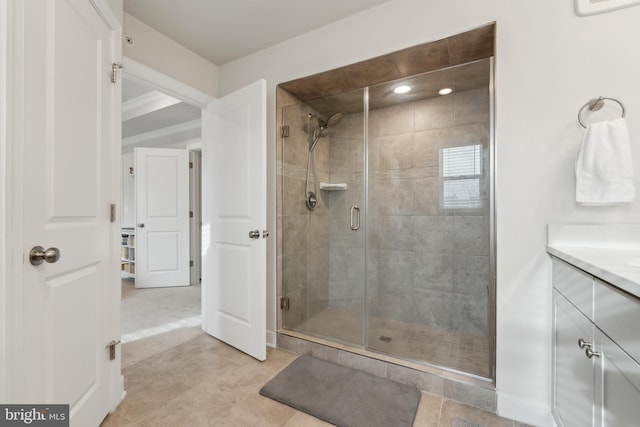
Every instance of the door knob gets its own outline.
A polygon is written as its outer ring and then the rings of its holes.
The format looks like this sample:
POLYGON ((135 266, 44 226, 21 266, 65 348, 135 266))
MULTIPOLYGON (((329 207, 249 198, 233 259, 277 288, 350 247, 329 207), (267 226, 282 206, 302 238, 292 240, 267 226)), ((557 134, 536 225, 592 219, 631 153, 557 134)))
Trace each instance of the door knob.
POLYGON ((54 247, 49 248, 45 250, 42 246, 36 246, 31 249, 29 256, 29 260, 32 265, 40 265, 45 261, 48 263, 54 263, 58 261, 60 257, 60 252, 58 248, 54 247))
POLYGON ((258 230, 253 230, 248 233, 250 234, 248 234, 251 239, 259 239, 260 237, 260 231, 258 230))
POLYGON ((136 225, 140 228, 144 228, 145 226, 145 224, 143 223, 139 223, 136 225))

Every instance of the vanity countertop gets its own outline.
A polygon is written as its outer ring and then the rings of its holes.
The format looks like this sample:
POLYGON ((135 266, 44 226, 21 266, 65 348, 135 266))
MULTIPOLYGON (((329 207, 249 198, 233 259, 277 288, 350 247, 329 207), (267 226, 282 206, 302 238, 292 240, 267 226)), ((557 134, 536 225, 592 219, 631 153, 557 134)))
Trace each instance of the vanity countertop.
POLYGON ((547 252, 619 288, 640 298, 640 249, 632 248, 588 247, 573 246, 547 245, 547 252))
POLYGON ((550 225, 548 231, 547 252, 607 282, 640 298, 640 224, 579 225, 569 224, 550 225))

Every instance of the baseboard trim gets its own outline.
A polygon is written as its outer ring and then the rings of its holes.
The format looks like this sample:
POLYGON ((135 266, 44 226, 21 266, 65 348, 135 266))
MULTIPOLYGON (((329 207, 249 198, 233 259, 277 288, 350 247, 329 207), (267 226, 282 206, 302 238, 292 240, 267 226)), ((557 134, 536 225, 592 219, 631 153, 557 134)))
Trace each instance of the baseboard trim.
POLYGON ((511 419, 535 426, 546 427, 557 427, 553 419, 550 406, 526 401, 497 392, 497 412, 499 416, 511 419))
POLYGON ((267 347, 273 348, 277 348, 276 339, 276 333, 272 331, 267 331, 266 334, 266 341, 267 347))

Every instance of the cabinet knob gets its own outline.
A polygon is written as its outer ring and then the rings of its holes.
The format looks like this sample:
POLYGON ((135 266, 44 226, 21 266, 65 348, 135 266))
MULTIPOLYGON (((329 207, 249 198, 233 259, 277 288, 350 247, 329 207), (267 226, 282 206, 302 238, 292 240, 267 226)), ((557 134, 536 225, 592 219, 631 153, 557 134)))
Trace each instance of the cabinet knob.
POLYGON ((587 357, 591 359, 591 358, 595 357, 599 358, 600 357, 600 353, 592 350, 591 346, 589 346, 585 349, 585 353, 587 357))
POLYGON ((599 357, 600 357, 600 353, 595 351, 592 349, 593 343, 585 341, 583 338, 579 338, 578 341, 578 345, 580 349, 585 349, 585 353, 588 358, 599 357))
POLYGON ((584 349, 585 347, 590 348, 592 344, 593 343, 588 342, 581 338, 579 338, 578 341, 578 345, 580 349, 584 349))

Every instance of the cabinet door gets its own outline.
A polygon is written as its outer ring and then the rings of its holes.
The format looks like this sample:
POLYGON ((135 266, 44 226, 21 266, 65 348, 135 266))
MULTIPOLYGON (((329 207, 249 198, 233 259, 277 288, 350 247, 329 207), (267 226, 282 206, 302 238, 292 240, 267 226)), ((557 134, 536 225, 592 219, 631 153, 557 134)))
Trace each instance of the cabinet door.
POLYGON ((597 404, 596 416, 598 423, 604 427, 627 427, 640 425, 640 365, 604 334, 596 328, 596 339, 598 344, 595 349, 600 353, 600 363, 598 363, 597 376, 602 380, 598 387, 596 400, 597 404))
POLYGON ((589 342, 593 342, 593 324, 576 308, 558 292, 554 290, 554 353, 553 376, 553 413, 558 425, 562 427, 584 427, 593 425, 594 407, 594 360, 587 357, 584 350, 579 347, 578 342, 580 338, 589 342))

